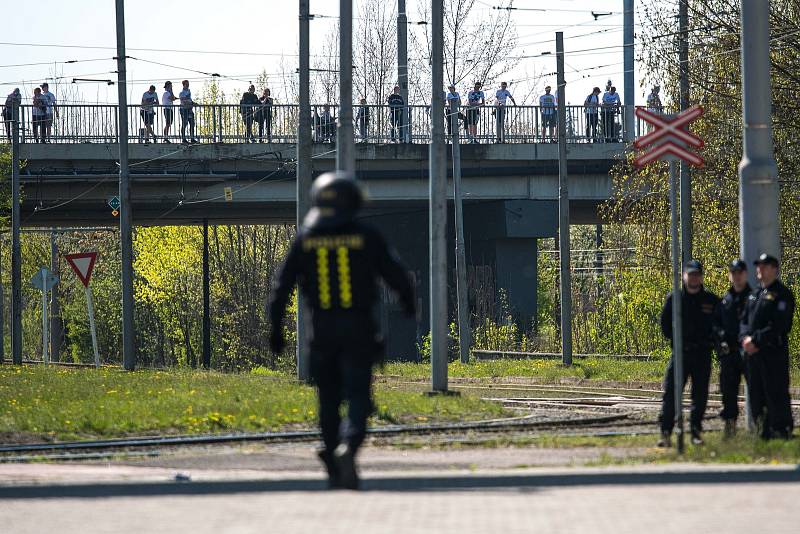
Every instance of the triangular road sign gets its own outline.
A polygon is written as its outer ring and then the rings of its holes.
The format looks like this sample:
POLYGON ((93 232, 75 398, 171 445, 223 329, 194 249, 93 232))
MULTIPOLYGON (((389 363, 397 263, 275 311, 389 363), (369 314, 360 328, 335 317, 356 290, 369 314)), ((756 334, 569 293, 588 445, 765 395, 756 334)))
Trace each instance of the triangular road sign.
POLYGON ((65 258, 84 286, 88 287, 98 253, 96 252, 69 254, 65 256, 65 258))

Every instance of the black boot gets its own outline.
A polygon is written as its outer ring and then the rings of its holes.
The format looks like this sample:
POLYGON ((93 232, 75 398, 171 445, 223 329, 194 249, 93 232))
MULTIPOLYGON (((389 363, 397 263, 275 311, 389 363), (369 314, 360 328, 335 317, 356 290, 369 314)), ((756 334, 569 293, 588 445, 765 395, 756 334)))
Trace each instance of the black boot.
POLYGON ((343 443, 338 446, 334 453, 335 462, 338 469, 339 479, 342 488, 347 489, 355 490, 359 489, 359 480, 355 464, 355 450, 348 444, 343 443))
POLYGON ((334 458, 334 454, 326 449, 325 448, 317 450, 317 455, 325 467, 328 475, 328 489, 337 489, 342 487, 339 474, 339 470, 334 458))

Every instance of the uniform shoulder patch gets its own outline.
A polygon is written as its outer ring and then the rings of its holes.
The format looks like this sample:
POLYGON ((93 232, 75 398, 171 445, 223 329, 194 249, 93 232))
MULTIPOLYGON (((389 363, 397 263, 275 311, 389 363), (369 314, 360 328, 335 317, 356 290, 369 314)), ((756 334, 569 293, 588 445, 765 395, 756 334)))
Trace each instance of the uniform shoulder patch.
POLYGON ((770 292, 766 292, 764 295, 765 300, 774 301, 776 297, 776 296, 774 293, 770 292))

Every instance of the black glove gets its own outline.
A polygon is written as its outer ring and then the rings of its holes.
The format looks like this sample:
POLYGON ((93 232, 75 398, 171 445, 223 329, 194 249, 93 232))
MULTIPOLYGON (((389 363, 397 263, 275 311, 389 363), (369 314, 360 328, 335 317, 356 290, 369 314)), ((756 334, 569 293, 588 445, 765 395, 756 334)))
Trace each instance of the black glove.
POLYGON ((269 340, 270 348, 273 354, 278 355, 282 353, 285 347, 285 341, 282 332, 282 328, 278 325, 276 325, 271 332, 269 340))

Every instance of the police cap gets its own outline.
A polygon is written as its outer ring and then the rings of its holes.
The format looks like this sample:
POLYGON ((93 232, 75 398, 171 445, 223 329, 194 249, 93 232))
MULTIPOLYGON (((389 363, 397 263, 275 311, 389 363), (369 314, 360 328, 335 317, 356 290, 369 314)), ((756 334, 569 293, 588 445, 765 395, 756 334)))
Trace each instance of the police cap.
POLYGON ((353 174, 342 172, 330 172, 319 176, 312 185, 311 194, 312 206, 304 220, 304 227, 309 228, 334 227, 352 220, 362 203, 362 194, 353 174))
POLYGON ((698 273, 703 274, 703 268, 701 262, 697 260, 689 260, 684 266, 683 272, 688 273, 698 273))
POLYGON ((762 253, 758 258, 758 259, 754 261, 754 265, 765 264, 771 264, 778 268, 779 262, 777 258, 767 253, 762 253))
POLYGON ((728 267, 730 272, 741 271, 747 271, 747 265, 745 261, 741 259, 736 259, 731 262, 728 267))

